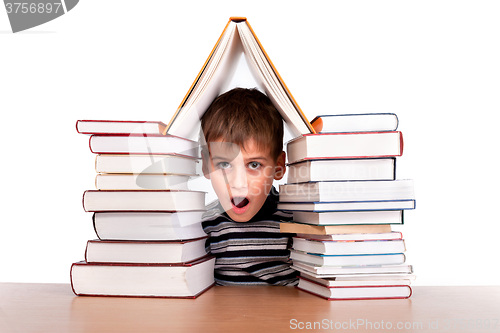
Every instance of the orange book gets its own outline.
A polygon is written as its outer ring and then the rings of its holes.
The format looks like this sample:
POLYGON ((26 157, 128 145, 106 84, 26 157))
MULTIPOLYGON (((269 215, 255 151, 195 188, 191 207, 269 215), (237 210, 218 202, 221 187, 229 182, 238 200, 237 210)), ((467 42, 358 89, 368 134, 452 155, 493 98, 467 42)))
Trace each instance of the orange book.
POLYGON ((295 136, 316 133, 283 81, 246 19, 242 17, 234 17, 230 19, 201 70, 191 86, 176 112, 166 127, 164 133, 192 139, 196 139, 199 134, 200 118, 214 99, 223 92, 232 78, 242 53, 258 86, 262 88, 281 114, 291 133, 295 136))

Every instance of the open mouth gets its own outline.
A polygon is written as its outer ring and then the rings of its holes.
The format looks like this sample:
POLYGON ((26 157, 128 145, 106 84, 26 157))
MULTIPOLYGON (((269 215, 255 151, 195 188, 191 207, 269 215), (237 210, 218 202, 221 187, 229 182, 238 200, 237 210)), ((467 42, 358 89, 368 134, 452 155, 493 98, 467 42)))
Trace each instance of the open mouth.
POLYGON ((249 204, 249 200, 245 197, 233 197, 231 200, 231 202, 236 209, 241 210, 243 209, 249 204))

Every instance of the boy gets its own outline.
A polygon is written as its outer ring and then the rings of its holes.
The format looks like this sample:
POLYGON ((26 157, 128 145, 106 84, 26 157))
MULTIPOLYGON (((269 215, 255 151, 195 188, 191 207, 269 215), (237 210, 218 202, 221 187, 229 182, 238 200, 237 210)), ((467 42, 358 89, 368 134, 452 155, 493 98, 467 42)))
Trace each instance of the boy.
POLYGON ((216 283, 220 285, 296 285, 298 273, 290 267, 289 259, 290 235, 279 233, 279 224, 281 220, 289 220, 291 216, 277 211, 278 194, 272 184, 274 179, 279 180, 284 176, 286 154, 282 151, 283 143, 283 122, 280 115, 267 96, 255 89, 236 88, 216 98, 201 119, 202 130, 207 146, 202 150, 203 174, 210 180, 219 200, 209 208, 204 218, 203 227, 208 236, 207 248, 216 258, 215 270, 214 274, 216 283))

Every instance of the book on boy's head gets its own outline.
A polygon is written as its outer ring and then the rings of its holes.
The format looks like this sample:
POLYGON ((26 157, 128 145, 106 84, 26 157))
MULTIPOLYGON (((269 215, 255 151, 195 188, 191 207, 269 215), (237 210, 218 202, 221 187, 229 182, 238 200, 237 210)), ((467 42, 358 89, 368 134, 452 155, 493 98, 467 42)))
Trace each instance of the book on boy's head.
POLYGON ((96 263, 78 262, 73 264, 71 268, 71 283, 73 291, 76 295, 101 296, 157 297, 191 298, 195 298, 214 284, 214 277, 213 273, 215 258, 208 256, 190 263, 176 264, 137 264, 115 263, 96 263))
POLYGON ((382 286, 344 286, 340 287, 334 286, 325 286, 313 281, 301 277, 299 280, 298 289, 300 289, 329 300, 350 300, 373 299, 405 299, 410 297, 412 293, 412 288, 408 285, 396 285, 390 286, 386 285, 382 286))
POLYGON ((94 229, 98 238, 102 240, 124 240, 147 241, 181 240, 198 238, 206 236, 201 224, 202 216, 204 211, 198 211, 158 212, 98 212, 94 213, 93 218, 94 229))
POLYGON ((194 139, 198 137, 200 118, 215 98, 222 93, 231 80, 239 59, 243 53, 257 85, 261 87, 280 113, 288 127, 294 136, 315 132, 286 86, 258 40, 254 32, 245 18, 231 18, 222 33, 212 51, 178 109, 167 126, 166 133, 182 137, 194 139))
POLYGON ((196 239, 168 241, 114 241, 92 240, 88 241, 85 253, 85 261, 88 263, 133 263, 156 264, 181 263, 187 263, 201 258, 207 255, 205 248, 206 237, 196 239))
POLYGON ((294 184, 290 184, 280 185, 279 198, 279 202, 335 202, 380 201, 414 200, 413 180, 395 180, 393 181, 347 181, 343 182, 331 181, 323 181, 294 184))
POLYGON ((394 210, 407 210, 415 208, 415 199, 410 199, 408 200, 394 200, 372 201, 341 202, 279 202, 277 206, 278 210, 288 211, 292 212, 299 211, 322 212, 349 211, 361 211, 394 210))
POLYGON ((84 192, 83 199, 83 206, 85 211, 89 212, 112 211, 131 212, 136 211, 169 212, 178 211, 201 210, 205 210, 205 192, 195 191, 151 190, 89 190, 84 192))
POLYGON ((331 133, 354 132, 368 132, 395 131, 398 126, 398 119, 396 114, 392 113, 367 113, 363 114, 346 114, 322 115, 315 117, 310 123, 317 133, 331 133))
POLYGON ((297 211, 293 212, 293 216, 292 220, 295 222, 317 225, 342 225, 385 224, 403 224, 403 210, 394 210, 392 211, 359 211, 319 212, 297 211))
POLYGON ((95 168, 97 173, 126 174, 178 174, 191 175, 196 174, 196 167, 198 163, 198 159, 194 158, 175 155, 131 154, 100 154, 96 156, 95 168))
POLYGON ((302 160, 344 158, 364 158, 387 157, 394 157, 401 156, 403 152, 403 144, 402 133, 398 131, 393 131, 389 132, 363 132, 307 134, 291 140, 287 144, 287 151, 288 163, 294 163, 302 160))
POLYGON ((313 181, 337 181, 370 180, 395 180, 395 170, 396 158, 374 158, 372 159, 332 159, 310 160, 289 164, 287 172, 288 176, 287 183, 297 183, 313 181))
POLYGON ((302 223, 286 222, 281 222, 280 225, 280 232, 291 233, 317 235, 342 234, 357 233, 384 233, 391 232, 391 225, 381 225, 377 224, 373 225, 341 225, 325 226, 311 225, 302 223))
POLYGON ((78 120, 76 124, 77 132, 83 134, 112 134, 116 135, 118 134, 125 135, 134 133, 139 134, 155 134, 159 135, 164 133, 166 125, 161 122, 155 121, 131 121, 109 120, 78 120))

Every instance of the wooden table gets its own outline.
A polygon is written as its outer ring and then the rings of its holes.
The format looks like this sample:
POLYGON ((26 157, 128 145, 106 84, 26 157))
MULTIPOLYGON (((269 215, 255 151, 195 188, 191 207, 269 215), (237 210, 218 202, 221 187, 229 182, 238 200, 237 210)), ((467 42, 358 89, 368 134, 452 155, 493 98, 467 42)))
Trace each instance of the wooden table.
POLYGON ((301 332, 319 331, 380 332, 500 332, 500 287, 414 287, 414 295, 408 300, 336 301, 327 301, 290 287, 214 287, 195 300, 178 299, 96 297, 75 297, 68 284, 40 284, 0 283, 0 332, 5 333, 17 332, 21 333, 38 332, 50 333, 63 332, 191 332, 301 332))

